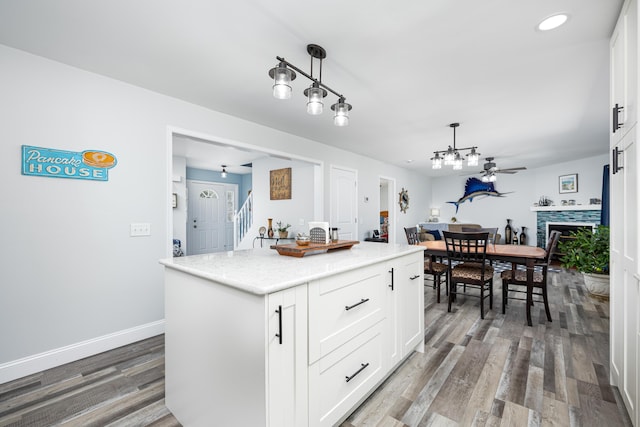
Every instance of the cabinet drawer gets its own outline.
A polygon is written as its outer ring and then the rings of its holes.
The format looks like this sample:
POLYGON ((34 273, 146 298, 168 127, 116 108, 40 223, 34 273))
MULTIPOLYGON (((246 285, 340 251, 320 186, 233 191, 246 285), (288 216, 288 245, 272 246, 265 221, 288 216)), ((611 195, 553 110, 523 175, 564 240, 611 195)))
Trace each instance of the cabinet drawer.
POLYGON ((310 283, 309 288, 309 364, 313 363, 380 321, 385 317, 385 308, 384 299, 386 282, 391 280, 390 275, 383 264, 359 269, 310 283))
POLYGON ((324 357, 309 367, 309 406, 310 426, 331 426, 347 414, 366 396, 373 390, 375 385, 382 380, 385 374, 383 367, 383 351, 384 347, 383 322, 380 322, 364 332, 339 349, 324 357))

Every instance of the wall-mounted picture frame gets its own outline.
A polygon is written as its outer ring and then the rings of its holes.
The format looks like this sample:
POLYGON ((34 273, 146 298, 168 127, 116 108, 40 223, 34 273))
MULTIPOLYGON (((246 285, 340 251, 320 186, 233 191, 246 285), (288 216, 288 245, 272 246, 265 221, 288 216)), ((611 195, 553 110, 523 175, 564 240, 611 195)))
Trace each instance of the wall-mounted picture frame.
POLYGON ((177 208, 177 193, 172 193, 172 206, 173 208, 177 208))
POLYGON ((578 174, 571 174, 559 176, 559 193, 574 193, 578 192, 578 174))
POLYGON ((270 172, 270 200, 282 200, 291 199, 291 191, 292 179, 291 168, 282 168, 284 169, 272 170, 270 172))

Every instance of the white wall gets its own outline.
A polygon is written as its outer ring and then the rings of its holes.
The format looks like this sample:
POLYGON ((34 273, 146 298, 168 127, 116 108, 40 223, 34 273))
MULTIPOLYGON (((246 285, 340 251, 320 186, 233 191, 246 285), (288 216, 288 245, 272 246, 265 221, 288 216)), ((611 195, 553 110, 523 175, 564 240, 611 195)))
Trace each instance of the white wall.
POLYGON ((186 229, 187 215, 187 204, 186 169, 186 160, 184 157, 174 156, 172 158, 172 174, 173 178, 172 187, 172 192, 177 194, 177 207, 172 210, 173 222, 173 231, 172 238, 178 239, 181 241, 183 253, 186 253, 187 235, 186 229))
POLYGON ((608 162, 607 146, 603 144, 603 155, 548 166, 543 168, 521 171, 514 175, 499 174, 494 188, 499 192, 506 193, 503 197, 485 197, 462 203, 456 214, 455 207, 447 201, 457 201, 464 193, 464 185, 469 176, 456 176, 433 179, 433 207, 440 207, 441 213, 440 222, 449 222, 454 215, 460 223, 478 223, 487 227, 498 227, 503 236, 507 218, 513 219, 512 224, 520 230, 522 226, 527 226, 528 244, 536 245, 536 213, 529 209, 544 195, 551 199, 559 206, 562 199, 575 199, 577 204, 589 204, 590 198, 601 198, 603 168, 608 162), (578 173, 578 193, 559 194, 559 176, 578 173))
MULTIPOLYGON (((2 119, 0 153, 0 177, 5 184, 2 200, 0 231, 3 241, 0 254, 0 382, 160 332, 164 315, 163 271, 157 260, 170 255, 172 233, 170 195, 172 191, 171 129, 193 130, 221 142, 237 142, 323 161, 324 189, 328 189, 328 167, 333 161, 359 171, 359 196, 360 234, 378 227, 379 174, 395 178, 398 186, 410 189, 411 205, 407 214, 400 214, 396 205, 399 229, 425 218, 431 196, 429 179, 400 168, 219 113, 0 45, 0 115, 2 119), (114 153, 119 163, 109 171, 109 182, 102 182, 22 176, 20 170, 22 144, 76 151, 99 149, 114 153), (129 237, 129 227, 132 222, 151 223, 151 237, 129 237), (363 201, 363 195, 369 196, 369 204, 363 201)), ((325 214, 328 218, 329 194, 323 193, 325 214)))
POLYGON ((252 166, 253 178, 254 212, 254 225, 249 235, 249 239, 258 235, 256 230, 261 226, 268 226, 267 219, 272 217, 274 230, 277 237, 276 223, 280 221, 284 224, 290 224, 289 233, 294 236, 299 232, 308 233, 308 221, 325 220, 321 218, 314 218, 314 166, 309 163, 268 158, 263 158, 254 161, 252 166), (291 178, 292 184, 291 199, 285 200, 270 200, 270 170, 292 167, 292 174, 291 178), (305 222, 300 224, 300 220, 305 222))

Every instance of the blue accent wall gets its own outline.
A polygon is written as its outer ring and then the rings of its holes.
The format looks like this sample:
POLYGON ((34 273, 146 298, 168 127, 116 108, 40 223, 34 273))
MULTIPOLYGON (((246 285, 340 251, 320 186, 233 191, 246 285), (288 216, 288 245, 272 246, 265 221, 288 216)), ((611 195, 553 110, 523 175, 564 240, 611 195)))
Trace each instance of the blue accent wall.
POLYGON ((248 191, 252 189, 252 174, 246 174, 242 175, 238 174, 228 173, 226 178, 221 177, 220 172, 186 167, 186 179, 220 183, 227 184, 238 184, 239 197, 238 210, 248 197, 248 191))

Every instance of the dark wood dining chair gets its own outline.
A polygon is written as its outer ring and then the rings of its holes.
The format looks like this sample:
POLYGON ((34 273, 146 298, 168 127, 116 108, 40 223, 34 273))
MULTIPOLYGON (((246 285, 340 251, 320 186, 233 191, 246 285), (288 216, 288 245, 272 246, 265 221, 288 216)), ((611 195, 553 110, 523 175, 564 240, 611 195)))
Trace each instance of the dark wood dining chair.
MULTIPOLYGON (((467 287, 479 288, 480 308, 481 319, 484 319, 484 299, 489 297, 489 309, 493 309, 493 278, 494 270, 492 266, 487 265, 486 252, 489 232, 455 232, 443 231, 447 254, 450 268, 448 277, 449 285, 448 311, 451 312, 451 307, 458 294, 458 286, 462 284, 465 292, 467 287)), ((478 297, 477 294, 463 292, 466 296, 478 297)))
MULTIPOLYGON (((561 232, 559 231, 552 231, 549 236, 546 247, 546 254, 545 258, 534 264, 532 295, 542 299, 548 321, 552 322, 548 301, 547 282, 548 269, 553 255, 556 249, 561 232)), ((514 296, 522 293, 527 294, 527 272, 523 267, 512 263, 512 269, 501 272, 502 286, 502 313, 505 315, 508 299, 522 300, 526 301, 526 298, 514 296)), ((528 311, 531 307, 526 307, 528 311)), ((541 302, 539 298, 537 302, 541 302)))
MULTIPOLYGON (((430 274, 433 278, 433 287, 436 291, 437 303, 440 303, 441 285, 443 281, 442 278, 444 275, 445 291, 447 288, 448 281, 447 279, 448 265, 434 261, 431 256, 425 255, 424 260, 424 271, 425 277, 430 274)), ((420 242, 418 234, 417 227, 405 227, 404 230, 409 244, 416 245, 420 242)), ((448 291, 446 291, 446 292, 448 296, 448 291)))

